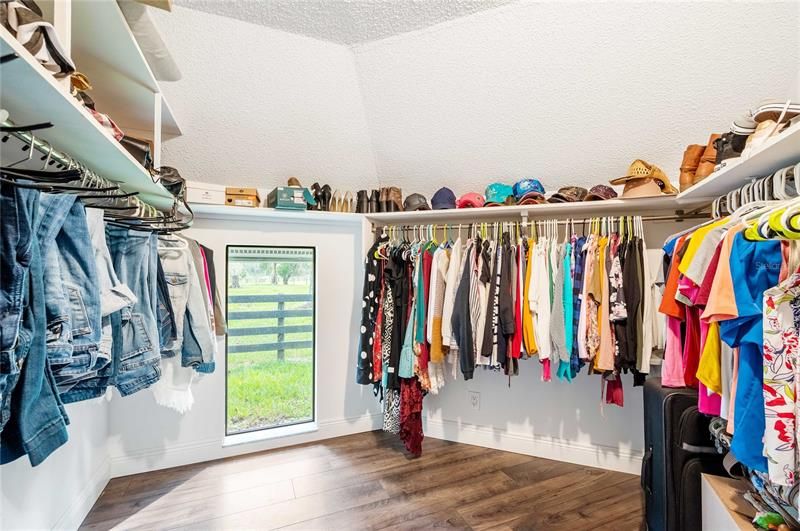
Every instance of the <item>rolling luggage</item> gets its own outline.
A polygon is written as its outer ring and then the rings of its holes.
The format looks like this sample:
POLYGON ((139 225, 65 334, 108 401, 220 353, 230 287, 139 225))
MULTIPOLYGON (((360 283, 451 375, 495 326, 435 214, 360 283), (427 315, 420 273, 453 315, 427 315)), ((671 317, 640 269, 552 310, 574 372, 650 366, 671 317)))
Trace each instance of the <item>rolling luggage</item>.
POLYGON ((715 449, 709 430, 710 418, 700 413, 697 407, 697 390, 688 388, 675 389, 662 387, 660 378, 649 378, 644 385, 644 407, 645 453, 642 463, 641 485, 644 491, 647 529, 651 531, 693 531, 701 529, 700 477, 701 473, 725 475, 721 456, 715 449))

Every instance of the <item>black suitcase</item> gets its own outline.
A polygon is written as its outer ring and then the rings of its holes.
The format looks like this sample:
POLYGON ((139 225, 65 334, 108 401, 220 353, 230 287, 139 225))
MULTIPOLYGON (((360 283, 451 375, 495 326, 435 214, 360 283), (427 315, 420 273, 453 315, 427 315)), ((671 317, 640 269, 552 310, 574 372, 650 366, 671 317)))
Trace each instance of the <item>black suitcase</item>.
POLYGON ((647 529, 651 531, 693 531, 701 529, 702 523, 700 496, 701 483, 700 478, 701 473, 724 474, 721 455, 716 452, 708 427, 710 418, 700 413, 697 408, 698 390, 686 388, 675 389, 662 387, 660 378, 649 378, 644 385, 644 407, 645 453, 642 464, 641 484, 644 491, 647 529))

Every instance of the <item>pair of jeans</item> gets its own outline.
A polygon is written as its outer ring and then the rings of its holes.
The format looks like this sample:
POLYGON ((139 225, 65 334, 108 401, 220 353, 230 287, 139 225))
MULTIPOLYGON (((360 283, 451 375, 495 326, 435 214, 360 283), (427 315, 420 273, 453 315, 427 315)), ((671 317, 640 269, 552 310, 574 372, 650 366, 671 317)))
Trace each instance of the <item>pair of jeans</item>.
MULTIPOLYGON (((10 414, 10 396, 18 379, 23 361, 19 347, 24 305, 29 278, 29 269, 36 241, 34 233, 34 219, 39 193, 34 190, 21 189, 5 183, 0 183, 0 433, 7 422, 10 414)), ((29 342, 31 338, 26 336, 23 342, 29 342)))
POLYGON ((162 348, 162 356, 169 357, 181 355, 183 367, 192 367, 198 370, 202 369, 214 350, 214 338, 198 272, 188 243, 185 239, 169 236, 161 236, 158 241, 160 259, 163 266, 175 319, 176 339, 162 348))
POLYGON ((164 356, 165 348, 177 340, 177 333, 175 320, 175 316, 170 297, 168 284, 160 257, 157 266, 157 278, 158 284, 157 288, 158 306, 157 318, 159 329, 159 345, 162 352, 162 356, 164 356))
POLYGON ((136 302, 111 315, 112 321, 113 343, 112 348, 113 382, 123 397, 148 387, 160 379, 160 359, 159 336, 157 321, 157 279, 158 257, 156 236, 152 234, 109 225, 106 229, 106 237, 114 268, 120 280, 128 286, 136 297, 136 302))
POLYGON ((59 400, 51 370, 46 341, 47 332, 44 275, 43 249, 39 241, 39 234, 46 238, 58 231, 54 228, 59 222, 58 202, 46 202, 43 208, 37 208, 34 218, 28 276, 23 298, 24 311, 14 352, 20 370, 15 379, 15 385, 9 385, 4 393, 2 409, 4 417, 8 414, 8 420, 0 434, 0 464, 7 463, 27 454, 32 466, 36 466, 67 441, 66 416, 59 400))
MULTIPOLYGON (((59 314, 68 316, 67 322, 59 324, 63 337, 68 338, 70 346, 70 355, 64 360, 51 357, 53 373, 60 395, 64 395, 80 381, 95 376, 102 330, 100 296, 97 271, 87 220, 85 207, 79 202, 73 202, 67 213, 60 230, 52 243, 48 245, 48 253, 56 250, 58 258, 57 265, 51 260, 47 261, 45 271, 46 279, 51 280, 56 276, 48 271, 58 266, 61 283, 58 287, 46 284, 45 288, 48 293, 62 290, 65 297, 64 306, 59 314)), ((66 196, 55 196, 59 200, 66 196)), ((48 322, 48 329, 52 329, 48 322)))
POLYGON ((62 401, 68 403, 95 398, 103 395, 110 382, 112 374, 112 341, 111 314, 136 302, 136 297, 126 285, 121 283, 115 272, 105 237, 105 225, 102 210, 89 208, 85 211, 87 235, 91 248, 91 259, 95 265, 96 283, 93 290, 97 295, 100 317, 100 331, 97 349, 92 351, 94 356, 87 360, 88 364, 80 367, 76 364, 71 368, 76 369, 73 380, 59 381, 62 401))

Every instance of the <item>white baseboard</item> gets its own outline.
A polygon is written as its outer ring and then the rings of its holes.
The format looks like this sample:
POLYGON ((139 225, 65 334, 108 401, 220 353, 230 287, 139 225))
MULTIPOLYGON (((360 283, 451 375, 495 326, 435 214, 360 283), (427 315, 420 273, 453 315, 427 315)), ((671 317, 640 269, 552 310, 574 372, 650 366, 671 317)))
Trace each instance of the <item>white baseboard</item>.
POLYGON ((111 477, 119 477, 144 472, 179 466, 299 444, 379 429, 382 424, 382 414, 376 414, 367 414, 357 417, 319 421, 317 430, 301 434, 269 439, 243 444, 223 446, 224 437, 178 445, 172 445, 168 448, 154 448, 124 455, 111 456, 111 477))
POLYGON ((52 529, 57 530, 77 530, 92 508, 111 478, 111 461, 107 457, 103 461, 92 474, 90 479, 84 487, 77 495, 74 500, 70 501, 67 505, 68 508, 61 516, 53 526, 52 529))
POLYGON ((485 426, 463 423, 456 421, 425 418, 425 436, 446 440, 550 459, 629 473, 638 475, 641 470, 642 452, 597 445, 589 445, 527 434, 514 433, 485 426))

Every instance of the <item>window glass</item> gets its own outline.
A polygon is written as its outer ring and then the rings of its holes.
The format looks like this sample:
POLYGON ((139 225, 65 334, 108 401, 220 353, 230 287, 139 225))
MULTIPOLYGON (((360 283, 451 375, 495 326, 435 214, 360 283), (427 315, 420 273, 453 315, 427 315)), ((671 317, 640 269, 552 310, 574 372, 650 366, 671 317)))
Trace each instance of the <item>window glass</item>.
POLYGON ((227 374, 226 435, 314 421, 314 351, 315 267, 314 247, 227 246, 227 315, 228 325, 227 348, 227 374))

